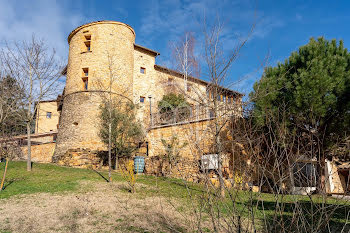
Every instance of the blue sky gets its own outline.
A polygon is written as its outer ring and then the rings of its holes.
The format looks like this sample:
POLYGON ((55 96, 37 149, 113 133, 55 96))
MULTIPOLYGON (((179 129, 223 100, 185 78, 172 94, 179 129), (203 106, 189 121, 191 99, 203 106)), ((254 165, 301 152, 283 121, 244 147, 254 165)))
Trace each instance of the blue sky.
MULTIPOLYGON (((0 0, 0 48, 4 40, 24 40, 30 38, 33 33, 45 39, 50 46, 54 46, 62 60, 67 60, 68 51, 67 36, 73 29, 82 24, 98 20, 115 20, 130 24, 136 31, 136 43, 148 47, 161 53, 157 60, 157 64, 171 66, 171 44, 179 38, 186 31, 193 31, 197 37, 201 38, 201 20, 204 14, 209 22, 218 14, 224 23, 224 31, 223 38, 225 51, 229 51, 238 39, 246 36, 251 25, 255 22, 256 27, 248 42, 242 51, 238 60, 233 65, 227 83, 236 83, 231 88, 248 94, 253 84, 261 75, 263 65, 274 65, 279 61, 283 61, 300 46, 306 44, 310 37, 324 36, 328 39, 343 39, 346 47, 350 47, 350 32, 347 27, 350 20, 350 1, 296 1, 258 0, 254 1, 198 0, 145 0, 141 1, 73 0, 52 1, 48 0, 0 0), (264 62, 267 56, 269 57, 268 64, 264 62)), ((201 45, 199 41, 196 52, 201 56, 201 45)))

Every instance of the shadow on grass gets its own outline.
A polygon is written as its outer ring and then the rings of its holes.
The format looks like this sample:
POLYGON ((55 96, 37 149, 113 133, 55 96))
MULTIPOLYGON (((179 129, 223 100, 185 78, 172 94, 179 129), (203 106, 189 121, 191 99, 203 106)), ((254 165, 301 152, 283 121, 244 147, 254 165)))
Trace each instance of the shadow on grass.
POLYGON ((99 172, 95 170, 92 170, 99 175, 101 177, 107 182, 108 182, 110 181, 99 172))
POLYGON ((3 190, 0 190, 1 191, 4 190, 13 183, 15 182, 15 179, 12 179, 8 181, 9 182, 4 183, 4 185, 2 189, 3 190))
POLYGON ((201 188, 198 184, 198 186, 193 184, 195 183, 184 181, 186 180, 174 179, 170 179, 166 177, 161 181, 166 182, 167 182, 175 186, 178 186, 185 190, 187 189, 198 192, 198 193, 202 193, 204 192, 203 188, 201 188))
POLYGON ((350 232, 350 225, 346 225, 346 219, 350 209, 349 205, 330 204, 324 203, 313 203, 309 201, 305 201, 301 200, 296 202, 279 203, 268 201, 260 202, 257 208, 265 214, 265 226, 268 231, 275 232, 327 232, 341 232, 344 227, 344 232, 350 232))

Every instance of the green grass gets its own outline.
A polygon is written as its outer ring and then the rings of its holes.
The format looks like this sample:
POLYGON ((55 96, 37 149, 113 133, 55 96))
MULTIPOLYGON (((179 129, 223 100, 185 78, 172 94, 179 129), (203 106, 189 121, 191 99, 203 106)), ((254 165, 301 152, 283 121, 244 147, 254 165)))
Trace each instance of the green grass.
MULTIPOLYGON (((91 181, 105 183, 108 176, 108 171, 98 171, 98 172, 88 169, 63 167, 52 164, 47 164, 33 163, 32 171, 28 172, 26 169, 26 162, 18 162, 10 161, 8 167, 4 189, 0 193, 0 198, 7 198, 15 195, 24 194, 41 193, 39 192, 49 193, 53 193, 69 191, 76 191, 80 189, 79 185, 81 181, 91 181)), ((152 176, 139 175, 137 181, 138 184, 143 184, 143 188, 135 194, 145 198, 145 194, 152 196, 153 195, 160 195, 171 196, 177 198, 184 198, 187 194, 183 180, 160 177, 157 178, 152 176), (155 188, 157 183, 159 187, 155 188)), ((120 182, 124 181, 123 177, 120 174, 112 172, 112 182, 120 182)), ((0 178, 2 178, 4 169, 4 163, 0 163, 0 178)))
MULTIPOLYGON (((62 167, 51 164, 45 164, 33 163, 32 171, 28 172, 26 169, 26 162, 16 162, 10 161, 8 167, 4 189, 0 194, 0 198, 6 198, 20 194, 27 194, 43 192, 47 193, 51 193, 77 190, 80 181, 87 180, 105 182, 105 180, 98 174, 92 170, 62 167)), ((4 163, 0 163, 0 176, 2 179, 4 167, 4 163)), ((116 180, 121 180, 121 177, 116 174, 112 177, 116 180)), ((101 173, 106 177, 107 173, 101 173)))
MULTIPOLYGON (((63 167, 51 164, 40 164, 34 163, 31 173, 26 171, 26 162, 14 162, 9 162, 7 177, 6 175, 5 189, 0 192, 0 199, 7 198, 21 194, 46 193, 76 192, 82 190, 81 181, 92 181, 98 183, 106 183, 107 171, 97 172, 92 170, 75 168, 63 167)), ((135 197, 140 198, 146 198, 152 196, 161 196, 178 200, 181 205, 178 209, 181 212, 185 211, 190 208, 192 203, 196 204, 206 198, 206 193, 201 185, 188 182, 178 179, 140 175, 137 180, 138 188, 135 197), (196 197, 193 199, 189 198, 189 193, 196 197)), ((218 199, 217 206, 223 214, 229 215, 233 212, 240 212, 242 216, 247 216, 251 213, 248 208, 250 204, 256 205, 258 202, 258 207, 254 213, 258 218, 262 219, 264 214, 268 217, 273 217, 276 206, 276 202, 275 197, 271 194, 261 193, 259 194, 246 191, 240 191, 232 193, 236 196, 234 202, 228 198, 222 200, 218 199), (252 200, 249 195, 253 195, 252 200)), ((345 223, 346 214, 350 211, 349 202, 341 201, 328 197, 326 202, 322 200, 323 196, 312 195, 312 205, 311 200, 306 196, 298 196, 285 195, 282 200, 280 196, 279 202, 286 206, 283 211, 285 219, 291 216, 296 203, 308 212, 312 207, 323 204, 330 205, 339 205, 333 216, 332 221, 336 223, 345 223)), ((114 182, 118 183, 124 180, 120 174, 113 172, 112 178, 114 182)), ((2 178, 4 167, 4 163, 0 163, 0 177, 2 178)), ((317 218, 317 215, 311 215, 309 219, 317 218)), ((127 188, 121 190, 127 192, 127 188)))

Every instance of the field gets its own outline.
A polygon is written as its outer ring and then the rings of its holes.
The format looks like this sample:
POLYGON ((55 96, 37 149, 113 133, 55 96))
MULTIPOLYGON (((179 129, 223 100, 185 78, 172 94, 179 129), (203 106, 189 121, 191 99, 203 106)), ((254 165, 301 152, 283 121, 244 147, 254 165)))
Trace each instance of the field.
MULTIPOLYGON (((200 185, 193 184, 177 179, 164 178, 140 175, 137 180, 136 193, 130 193, 128 186, 120 174, 113 173, 113 183, 106 182, 107 173, 84 169, 61 167, 50 164, 33 164, 33 172, 26 172, 26 162, 10 162, 4 190, 0 194, 0 232, 187 232, 194 228, 195 217, 189 213, 194 203, 190 196, 200 195, 204 192, 200 185)), ((256 203, 260 202, 264 204, 264 211, 256 211, 257 219, 275 212, 274 197, 270 194, 261 194, 254 197, 256 203)), ((344 223, 349 209, 349 205, 345 204, 337 210, 331 221, 333 225, 344 223)), ((238 208, 244 216, 249 214, 245 209, 248 198, 245 192, 239 192, 236 199, 238 208)), ((286 196, 283 202, 286 206, 284 216, 289 217, 292 208, 293 197, 286 196)), ((230 200, 222 200, 219 206, 223 213, 230 213, 230 200)), ((203 229, 210 232, 212 228, 209 217, 204 216, 203 229)), ((299 203, 303 203, 307 209, 311 201, 306 197, 299 196, 299 203)), ((339 201, 330 199, 328 204, 339 203, 339 201)), ((0 171, 2 177, 3 164, 1 164, 0 171)))

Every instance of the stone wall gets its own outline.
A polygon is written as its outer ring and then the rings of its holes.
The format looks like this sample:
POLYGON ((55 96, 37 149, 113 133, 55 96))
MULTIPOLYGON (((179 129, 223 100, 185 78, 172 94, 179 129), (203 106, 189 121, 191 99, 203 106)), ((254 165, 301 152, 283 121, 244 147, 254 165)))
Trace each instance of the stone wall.
POLYGON ((145 174, 167 176, 180 178, 193 181, 198 181, 200 177, 200 161, 201 155, 206 154, 213 153, 213 149, 211 143, 211 126, 210 121, 200 121, 196 122, 163 127, 160 127, 150 130, 147 136, 147 139, 149 143, 149 157, 146 158, 145 163, 145 174), (177 161, 173 164, 171 170, 166 154, 165 147, 163 142, 170 143, 173 137, 177 137, 178 141, 177 146, 179 150, 179 157, 174 160, 177 161))
POLYGON ((99 129, 99 120, 100 106, 111 87, 111 91, 121 98, 121 101, 132 101, 133 95, 134 44, 135 40, 135 33, 131 27, 123 23, 111 21, 101 21, 83 25, 74 30, 68 37, 69 49, 69 53, 67 69, 67 76, 63 99, 63 105, 61 114, 57 140, 57 146, 55 152, 55 157, 60 157, 70 149, 85 148, 89 148, 93 150, 102 149, 104 145, 101 141, 98 135, 99 129), (90 50, 87 51, 86 42, 90 42, 90 50), (87 90, 84 85, 84 81, 88 80, 87 90))
MULTIPOLYGON (((46 163, 51 163, 54 152, 55 147, 55 143, 43 143, 45 144, 33 145, 31 147, 31 159, 33 162, 46 163)), ((27 148, 26 146, 22 146, 21 148, 23 156, 21 157, 26 158, 27 156, 27 148)))
POLYGON ((82 92, 66 96, 61 115, 61 120, 56 142, 55 157, 59 157, 65 154, 70 149, 85 148, 89 148, 92 150, 103 150, 104 146, 99 137, 99 108, 101 101, 101 97, 98 93, 88 92, 82 92))
POLYGON ((101 164, 101 161, 103 161, 102 156, 101 156, 99 151, 95 151, 88 149, 81 149, 77 148, 79 149, 71 149, 67 150, 65 154, 58 158, 57 159, 57 164, 64 166, 76 167, 83 168, 89 168, 94 169, 101 168, 103 164, 101 164))
POLYGON ((179 145, 182 146, 180 153, 181 157, 195 159, 199 159, 202 154, 207 154, 213 152, 212 138, 212 130, 213 125, 212 125, 210 120, 206 120, 204 121, 200 121, 169 126, 160 127, 151 129, 148 133, 147 137, 147 141, 149 141, 149 155, 152 156, 162 155, 165 154, 165 149, 162 140, 169 142, 173 137, 177 137, 179 140, 179 145))
POLYGON ((172 177, 184 179, 195 182, 198 182, 200 178, 200 161, 198 160, 186 158, 179 158, 177 162, 174 165, 170 166, 169 161, 163 156, 155 156, 153 157, 147 157, 145 160, 145 174, 151 175, 172 177))

